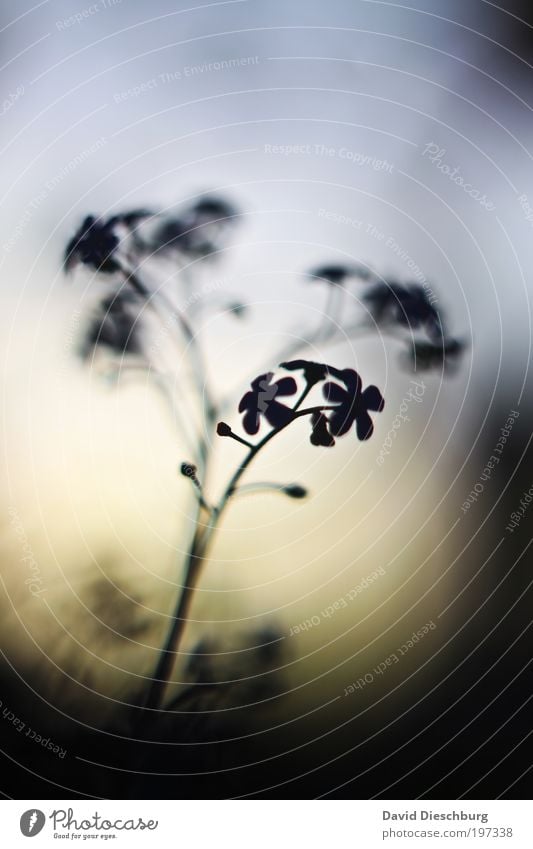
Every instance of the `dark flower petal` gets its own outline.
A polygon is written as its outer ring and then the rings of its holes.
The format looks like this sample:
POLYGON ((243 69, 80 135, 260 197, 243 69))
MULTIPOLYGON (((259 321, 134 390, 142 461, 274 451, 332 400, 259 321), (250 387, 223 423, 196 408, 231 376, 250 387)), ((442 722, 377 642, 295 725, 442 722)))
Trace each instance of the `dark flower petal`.
POLYGON ((114 254, 119 244, 119 239, 113 230, 115 220, 111 219, 107 222, 100 221, 90 214, 84 220, 76 235, 70 240, 65 251, 64 262, 65 271, 69 272, 78 263, 86 265, 99 272, 112 273, 120 270, 120 265, 115 258, 114 254))
POLYGON ((335 370, 335 376, 345 383, 348 393, 354 396, 354 397, 360 394, 362 383, 360 376, 355 370, 347 368, 342 370, 335 370))
POLYGON ((335 441, 328 429, 328 421, 325 415, 320 412, 314 412, 311 417, 312 431, 310 439, 311 443, 316 446, 329 447, 334 446, 335 441))
POLYGON ((64 256, 64 267, 67 272, 71 270, 80 260, 78 253, 80 245, 89 232, 96 219, 94 216, 86 216, 81 226, 78 231, 67 244, 64 256))
POLYGON ((290 371, 301 370, 304 372, 304 378, 308 384, 313 385, 325 379, 330 368, 325 364, 308 361, 301 359, 291 361, 280 363, 280 367, 290 371))
POLYGON ((356 425, 357 435, 359 440, 363 441, 368 439, 372 436, 374 429, 372 421, 369 415, 366 411, 362 410, 357 414, 356 425))
POLYGON ((249 409, 245 414, 243 418, 243 426, 245 430, 249 435, 256 435, 259 429, 260 420, 259 411, 253 409, 249 409))
POLYGON ((272 427, 277 428, 284 426, 290 422, 294 418, 294 414, 292 410, 276 401, 271 401, 263 413, 266 419, 272 427))
POLYGON ((290 377, 284 377, 279 380, 273 385, 277 387, 276 395, 284 396, 288 396, 293 395, 297 392, 297 385, 294 379, 290 377))
POLYGON ((263 389, 266 385, 270 384, 273 377, 273 372, 269 372, 261 375, 255 378, 251 383, 252 389, 257 392, 263 389))
POLYGON ((328 382, 322 388, 324 397, 328 402, 335 403, 344 403, 347 396, 346 390, 334 383, 328 382))
POLYGON ((243 425, 248 434, 256 434, 259 429, 261 415, 263 415, 272 427, 276 428, 286 426, 294 417, 294 412, 288 407, 275 400, 277 395, 293 395, 297 390, 296 381, 291 377, 283 378, 277 382, 272 383, 273 372, 270 372, 259 376, 252 381, 252 389, 245 394, 239 404, 238 411, 246 413, 243 420, 243 425))
POLYGON ((359 375, 352 368, 342 370, 334 370, 336 376, 346 384, 346 390, 334 383, 328 383, 324 385, 323 390, 326 399, 336 405, 329 416, 329 432, 336 437, 346 434, 355 421, 359 439, 367 439, 372 435, 373 425, 367 410, 379 412, 384 408, 384 400, 378 388, 372 385, 361 392, 362 383, 359 375))
POLYGON ((365 389, 361 396, 362 402, 365 408, 372 411, 381 412, 384 408, 384 399, 379 390, 376 386, 372 385, 365 389))
POLYGON ((255 394, 249 390, 242 398, 239 404, 238 409, 239 413, 249 409, 249 407, 255 405, 255 394))
POLYGON ((329 415, 329 429, 332 434, 337 437, 346 434, 350 429, 355 419, 355 413, 353 408, 353 404, 344 404, 340 405, 329 415))

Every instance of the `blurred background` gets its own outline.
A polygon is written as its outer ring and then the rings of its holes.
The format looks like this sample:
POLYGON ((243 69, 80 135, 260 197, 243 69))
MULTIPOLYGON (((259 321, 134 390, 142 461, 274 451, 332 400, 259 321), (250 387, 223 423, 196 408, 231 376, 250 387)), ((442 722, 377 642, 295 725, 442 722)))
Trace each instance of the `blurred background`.
MULTIPOLYGON (((3 794, 10 797, 258 797, 518 798, 531 795, 530 549, 531 426, 532 106, 533 19, 528 4, 422 0, 413 6, 369 0, 319 2, 239 0, 188 5, 101 0, 93 4, 47 1, 4 6, 1 13, 3 135, 0 344, 2 367, 2 591, 0 688, 3 794), (296 426, 270 445, 246 480, 296 481, 309 489, 309 498, 292 501, 270 493, 236 501, 225 516, 200 583, 173 676, 173 708, 147 740, 131 731, 130 716, 150 681, 183 578, 184 559, 194 527, 195 495, 178 466, 190 457, 186 438, 146 375, 113 370, 105 350, 83 355, 92 314, 114 281, 82 266, 66 278, 62 266, 65 247, 88 213, 106 218, 125 209, 148 208, 175 214, 208 193, 227 199, 238 213, 230 237, 212 258, 145 263, 148 285, 165 290, 195 325, 217 396, 234 398, 224 418, 241 433, 237 405, 251 381, 294 337, 305 339, 327 309, 328 286, 309 279, 309 270, 325 264, 356 263, 385 278, 428 284, 453 333, 466 347, 458 369, 409 373, 396 340, 378 332, 328 346, 316 340, 311 358, 356 370, 383 393, 386 404, 367 443, 347 434, 332 451, 310 446, 306 426, 296 426), (377 458, 414 379, 423 385, 382 463, 377 458), (244 317, 212 308, 219 302, 245 304, 244 317)), ((177 412, 197 419, 185 354, 167 350, 177 412)), ((214 439, 209 495, 215 495, 244 454, 235 442, 214 439)), ((361 282, 350 283, 338 322, 366 310, 361 282)))

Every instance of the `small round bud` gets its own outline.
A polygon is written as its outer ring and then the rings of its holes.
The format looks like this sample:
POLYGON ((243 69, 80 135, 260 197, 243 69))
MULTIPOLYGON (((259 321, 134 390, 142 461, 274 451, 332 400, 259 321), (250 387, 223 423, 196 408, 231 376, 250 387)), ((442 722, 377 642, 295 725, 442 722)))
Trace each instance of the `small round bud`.
POLYGON ((231 428, 227 423, 223 422, 219 422, 216 431, 218 435, 224 437, 231 436, 232 432, 231 428))
POLYGON ((308 490, 298 484, 292 484, 283 487, 283 492, 290 497, 297 499, 305 498, 308 494, 308 490))
POLYGON ((196 478, 197 468, 195 465, 190 463, 185 462, 181 464, 180 469, 181 474, 186 477, 192 478, 196 478))
POLYGON ((239 318, 241 318, 245 316, 247 309, 246 305, 239 302, 236 302, 229 305, 229 309, 232 314, 239 318))

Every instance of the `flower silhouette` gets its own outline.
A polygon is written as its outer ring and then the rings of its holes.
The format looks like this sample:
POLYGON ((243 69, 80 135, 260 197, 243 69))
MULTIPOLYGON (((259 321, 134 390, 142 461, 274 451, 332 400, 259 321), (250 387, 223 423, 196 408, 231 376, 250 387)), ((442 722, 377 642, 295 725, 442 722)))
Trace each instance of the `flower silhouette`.
POLYGON ((119 239, 114 230, 117 223, 117 217, 112 217, 106 222, 89 215, 84 220, 79 230, 69 242, 65 251, 64 266, 67 273, 79 263, 83 264, 103 273, 113 273, 120 270, 120 265, 115 256, 115 252, 119 244, 119 239))
POLYGON ((119 355, 134 354, 141 354, 143 350, 139 330, 139 316, 134 301, 129 293, 121 291, 101 301, 86 331, 85 337, 80 347, 80 354, 83 359, 89 358, 97 348, 104 347, 119 355))
POLYGON ((294 379, 290 377, 284 377, 272 384, 273 373, 269 372, 258 377, 251 383, 251 390, 244 395, 240 402, 238 410, 245 413, 243 420, 243 426, 247 433, 251 435, 258 433, 261 415, 265 418, 272 427, 279 428, 289 423, 294 417, 294 412, 290 409, 276 400, 276 396, 290 396, 295 394, 297 390, 297 385, 294 379))
POLYGON ((381 412, 384 407, 384 400, 378 388, 372 385, 361 391, 362 383, 361 379, 357 372, 352 369, 331 369, 331 374, 344 383, 345 389, 336 383, 326 383, 323 387, 324 396, 327 401, 336 405, 328 420, 329 432, 336 437, 346 434, 355 422, 357 435, 360 440, 369 439, 372 435, 374 427, 368 411, 381 412))
POLYGON ((302 370, 304 374, 304 378, 309 386, 312 386, 319 382, 323 381, 328 376, 329 368, 326 364, 309 361, 301 359, 290 361, 280 363, 280 367, 290 371, 302 370))
POLYGON ((413 371, 421 371, 435 369, 440 369, 453 372, 457 367, 460 359, 465 347, 464 343, 454 338, 447 338, 438 343, 415 340, 410 348, 408 356, 408 363, 413 371))
POLYGON ((326 447, 332 447, 335 445, 335 441, 328 428, 328 420, 324 413, 320 412, 316 412, 312 414, 311 419, 312 431, 310 439, 312 445, 326 447))
POLYGON ((424 328, 431 338, 442 338, 442 325, 440 317, 423 287, 417 284, 404 285, 396 283, 383 283, 374 287, 364 295, 364 299, 369 305, 372 315, 377 323, 389 321, 413 329, 424 328))
POLYGON ((163 220, 157 229, 149 246, 151 251, 161 251, 165 253, 177 252, 199 258, 205 258, 221 249, 224 236, 237 220, 238 214, 235 208, 225 200, 214 196, 209 196, 199 200, 186 209, 177 217, 168 217, 163 220))

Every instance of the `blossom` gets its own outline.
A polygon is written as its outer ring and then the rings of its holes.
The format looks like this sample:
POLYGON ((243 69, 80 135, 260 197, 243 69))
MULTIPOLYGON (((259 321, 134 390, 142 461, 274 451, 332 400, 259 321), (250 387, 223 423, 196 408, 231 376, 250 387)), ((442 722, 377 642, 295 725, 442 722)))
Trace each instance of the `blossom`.
POLYGON ((84 359, 89 357, 98 347, 105 347, 117 354, 121 355, 142 353, 142 345, 140 336, 138 311, 131 296, 127 293, 122 291, 104 299, 100 302, 87 328, 80 350, 80 354, 84 359))
POLYGON ((335 441, 328 428, 328 420, 324 413, 317 411, 312 414, 311 419, 312 431, 310 439, 312 445, 325 447, 332 447, 335 445, 335 441))
POLYGON ((456 368, 463 353, 465 347, 464 343, 456 339, 451 338, 447 338, 438 343, 415 340, 410 349, 408 356, 409 364, 414 371, 430 370, 433 368, 440 368, 446 371, 452 371, 456 368))
POLYGON ((137 250, 142 250, 143 244, 138 231, 138 227, 142 222, 155 217, 157 213, 147 209, 141 208, 118 213, 110 217, 106 220, 90 215, 86 217, 78 231, 68 244, 65 251, 64 266, 67 273, 79 263, 87 265, 97 271, 110 274, 122 270, 122 266, 117 256, 117 251, 122 239, 129 238, 137 250))
POLYGON ((363 297, 368 304, 376 323, 387 321, 414 329, 423 327, 432 338, 440 338, 442 334, 442 326, 439 314, 429 299, 422 285, 414 284, 404 285, 393 282, 389 283, 381 283, 371 289, 363 297))
POLYGON ((166 217, 159 225, 149 245, 150 251, 178 252, 200 258, 209 256, 219 250, 225 233, 236 221, 238 214, 234 207, 225 200, 214 196, 207 196, 197 201, 189 207, 184 209, 180 215, 166 217))
POLYGON ((261 415, 265 418, 272 427, 279 428, 289 423, 294 416, 294 412, 290 409, 276 400, 276 396, 291 396, 297 392, 297 385, 293 377, 284 377, 272 384, 273 373, 269 372, 258 377, 251 383, 251 390, 244 395, 240 402, 238 410, 245 413, 243 420, 243 426, 247 433, 252 435, 258 433, 261 415))
POLYGON ((65 251, 64 264, 65 270, 69 271, 79 263, 87 265, 97 271, 108 273, 113 273, 121 269, 115 257, 115 252, 119 244, 119 239, 114 230, 116 223, 116 218, 111 218, 107 222, 89 215, 84 220, 78 231, 68 244, 65 251))
POLYGON ((329 367, 325 364, 299 359, 292 361, 288 361, 280 363, 280 367, 290 371, 301 370, 304 372, 304 378, 310 387, 321 381, 325 380, 329 372, 329 367))
POLYGON ((344 388, 335 383, 326 383, 323 387, 324 398, 336 406, 327 419, 330 434, 336 437, 346 434, 355 422, 357 435, 360 440, 365 440, 371 437, 374 427, 368 411, 381 412, 384 407, 384 400, 378 388, 372 384, 362 391, 362 383, 361 379, 357 372, 352 369, 331 369, 331 373, 344 384, 344 388))

